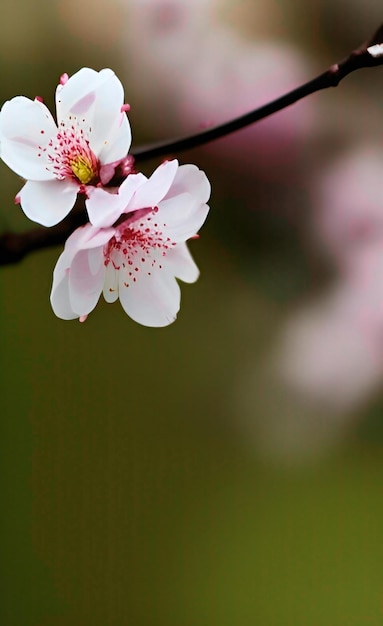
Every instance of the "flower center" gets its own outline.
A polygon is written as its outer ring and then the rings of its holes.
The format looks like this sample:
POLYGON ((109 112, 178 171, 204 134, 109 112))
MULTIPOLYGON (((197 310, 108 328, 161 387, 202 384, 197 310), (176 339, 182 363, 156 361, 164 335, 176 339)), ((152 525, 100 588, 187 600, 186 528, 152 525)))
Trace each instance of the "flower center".
POLYGON ((70 116, 67 122, 61 122, 59 130, 56 136, 49 141, 46 147, 39 146, 39 157, 44 151, 48 158, 48 163, 47 170, 53 173, 57 179, 62 180, 69 178, 74 178, 80 183, 86 185, 99 178, 99 163, 97 158, 90 146, 88 137, 91 132, 91 128, 84 128, 85 119, 77 120, 76 116, 70 116))
MULTIPOLYGON (((167 238, 162 229, 166 224, 157 223, 155 214, 159 211, 155 206, 146 216, 134 221, 127 220, 117 226, 115 234, 106 245, 104 249, 104 263, 106 267, 113 267, 115 271, 124 271, 124 286, 129 288, 129 284, 137 282, 141 271, 148 276, 152 276, 152 270, 162 270, 163 257, 166 257, 168 250, 176 245, 168 236, 167 238)), ((115 290, 110 287, 110 291, 115 290)))
POLYGON ((85 155, 79 155, 70 161, 70 166, 73 173, 79 181, 83 184, 88 184, 95 177, 96 173, 94 169, 93 164, 89 158, 85 155))

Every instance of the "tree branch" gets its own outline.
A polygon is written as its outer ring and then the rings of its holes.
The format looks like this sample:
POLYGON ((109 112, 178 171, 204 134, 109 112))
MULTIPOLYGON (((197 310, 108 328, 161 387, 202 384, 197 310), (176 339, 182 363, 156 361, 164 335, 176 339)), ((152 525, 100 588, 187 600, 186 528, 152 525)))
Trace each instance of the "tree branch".
MULTIPOLYGON (((341 62, 333 65, 327 70, 315 78, 275 100, 242 116, 225 123, 192 135, 168 141, 142 146, 132 150, 131 154, 138 161, 158 157, 165 157, 178 152, 198 147, 255 123, 273 114, 318 91, 331 87, 335 87, 349 74, 359 69, 383 65, 383 23, 370 39, 352 52, 341 62)), ((6 233, 0 236, 0 266, 18 262, 30 252, 64 243, 68 237, 77 227, 86 223, 87 219, 83 198, 80 197, 70 215, 58 225, 50 228, 38 227, 22 234, 6 233)))
POLYGON ((22 233, 5 233, 0 236, 0 265, 6 265, 15 263, 20 261, 31 252, 58 245, 62 245, 74 230, 80 226, 86 224, 88 220, 83 200, 79 198, 70 214, 61 222, 55 226, 50 228, 42 227, 38 227, 22 233))

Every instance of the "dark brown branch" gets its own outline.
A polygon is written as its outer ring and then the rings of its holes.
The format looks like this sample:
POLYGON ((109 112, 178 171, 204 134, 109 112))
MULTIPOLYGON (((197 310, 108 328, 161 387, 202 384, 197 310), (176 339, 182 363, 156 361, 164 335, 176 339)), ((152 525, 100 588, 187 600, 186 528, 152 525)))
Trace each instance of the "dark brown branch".
POLYGON ((5 233, 0 236, 0 265, 12 264, 20 261, 31 252, 58 245, 62 245, 74 230, 87 222, 87 215, 85 209, 81 206, 84 202, 77 202, 74 208, 64 221, 51 228, 38 227, 22 233, 5 233))
MULTIPOLYGON (((249 113, 228 122, 193 135, 164 142, 143 146, 132 150, 132 156, 138 161, 151 158, 168 156, 178 152, 201 146, 209 142, 223 137, 269 116, 318 91, 337 86, 344 77, 359 69, 383 65, 383 45, 370 48, 376 44, 383 44, 383 23, 371 39, 352 52, 349 56, 339 63, 333 65, 326 71, 310 81, 277 99, 249 113)), ((56 245, 63 244, 75 228, 86 223, 87 218, 82 199, 78 201, 70 215, 58 225, 48 229, 40 227, 21 234, 6 233, 0 236, 0 265, 12 264, 19 261, 31 252, 56 245)))

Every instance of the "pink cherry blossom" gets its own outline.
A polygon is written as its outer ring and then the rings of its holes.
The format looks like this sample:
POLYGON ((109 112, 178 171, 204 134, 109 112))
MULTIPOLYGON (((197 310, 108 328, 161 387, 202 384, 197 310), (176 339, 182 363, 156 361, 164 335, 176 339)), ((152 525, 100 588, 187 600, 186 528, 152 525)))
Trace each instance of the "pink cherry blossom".
POLYGON ((344 265, 359 257, 362 252, 383 242, 383 215, 382 208, 383 182, 382 175, 383 153, 380 147, 371 143, 356 147, 327 164, 318 177, 312 189, 312 202, 314 209, 313 229, 314 235, 320 242, 342 272, 344 271, 344 265))
POLYGON ((119 298, 126 313, 134 320, 144 325, 156 327, 165 326, 175 321, 180 305, 180 288, 175 278, 191 283, 197 280, 199 272, 187 248, 186 240, 195 236, 205 220, 209 209, 207 204, 210 194, 210 185, 205 174, 192 164, 179 166, 177 159, 161 164, 148 180, 143 174, 130 174, 115 194, 100 188, 93 188, 86 203, 91 223, 77 229, 69 238, 55 268, 51 296, 52 307, 57 316, 64 319, 79 318, 82 322, 96 305, 101 293, 109 304, 119 298))
POLYGON ((333 415, 350 413, 363 403, 380 386, 383 372, 382 332, 383 320, 378 318, 381 307, 382 288, 374 289, 379 281, 358 281, 356 277, 350 277, 350 280, 340 281, 329 291, 310 305, 302 308, 288 321, 281 336, 278 353, 278 369, 282 380, 301 402, 320 407, 333 415))
POLYGON ((313 185, 312 192, 314 211, 312 230, 316 241, 320 242, 333 261, 337 272, 332 284, 321 296, 315 298, 310 306, 301 308, 287 324, 279 347, 280 369, 287 386, 299 396, 334 413, 351 413, 368 399, 383 383, 383 255, 382 178, 383 154, 380 148, 372 144, 356 147, 327 164, 313 185))
POLYGON ((125 112, 123 87, 111 69, 104 69, 99 72, 88 68, 83 68, 70 78, 64 73, 56 90, 57 125, 49 111, 40 98, 31 100, 23 96, 18 96, 4 103, 0 113, 1 158, 10 168, 27 181, 17 196, 24 212, 30 219, 46 226, 55 225, 65 217, 74 205, 78 193, 85 191, 86 186, 105 181, 104 169, 110 164, 115 164, 126 157, 131 143, 131 131, 125 112))

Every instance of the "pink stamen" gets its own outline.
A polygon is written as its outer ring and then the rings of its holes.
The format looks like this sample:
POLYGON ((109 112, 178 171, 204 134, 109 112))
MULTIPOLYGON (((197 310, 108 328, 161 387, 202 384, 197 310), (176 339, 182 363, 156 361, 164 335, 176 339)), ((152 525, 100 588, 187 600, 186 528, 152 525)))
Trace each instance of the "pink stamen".
MULTIPOLYGON (((62 122, 56 137, 49 142, 47 153, 49 164, 46 168, 50 171, 60 180, 67 178, 75 178, 75 170, 72 165, 79 161, 84 163, 92 174, 92 178, 96 178, 99 173, 99 165, 98 160, 90 147, 89 142, 84 135, 83 129, 79 128, 73 124, 67 126, 62 122)), ((85 180, 85 184, 91 181, 85 180)), ((82 188, 83 193, 85 188, 82 188)))
POLYGON ((85 322, 88 316, 87 313, 86 315, 82 315, 79 317, 79 321, 82 323, 85 322))
POLYGON ((116 230, 115 234, 104 247, 104 263, 107 267, 110 262, 115 269, 125 272, 127 279, 125 286, 129 286, 129 280, 136 282, 133 272, 138 273, 142 271, 150 277, 152 268, 157 267, 162 270, 162 265, 158 264, 156 258, 158 254, 165 257, 174 244, 163 232, 162 227, 166 228, 166 224, 155 223, 151 226, 150 222, 158 207, 139 209, 122 221, 118 220, 115 226, 116 230), (136 262, 141 259, 140 263, 136 262))
POLYGON ((15 205, 17 205, 21 203, 21 200, 19 195, 16 195, 14 201, 15 205))
POLYGON ((66 73, 65 73, 60 76, 60 83, 61 85, 65 85, 68 82, 69 78, 68 74, 66 73))
POLYGON ((131 108, 129 104, 127 103, 126 103, 122 105, 120 110, 122 114, 124 112, 129 112, 131 108))
POLYGON ((43 98, 40 96, 36 96, 35 98, 35 102, 36 101, 43 103, 43 98))

